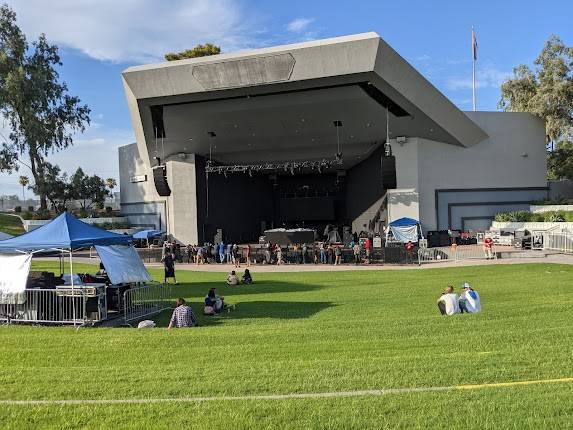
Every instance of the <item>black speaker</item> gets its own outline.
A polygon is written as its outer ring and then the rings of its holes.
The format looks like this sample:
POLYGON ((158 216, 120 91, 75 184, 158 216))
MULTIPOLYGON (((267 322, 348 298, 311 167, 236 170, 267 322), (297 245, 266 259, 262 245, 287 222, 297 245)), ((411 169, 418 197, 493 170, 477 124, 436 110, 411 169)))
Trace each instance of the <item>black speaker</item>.
POLYGON ((389 189, 393 189, 397 188, 396 167, 396 162, 394 156, 381 156, 381 170, 382 188, 386 190, 389 189))
POLYGON ((171 191, 167 180, 166 173, 166 168, 163 166, 158 166, 153 168, 153 175, 155 187, 157 191, 160 196, 171 196, 171 191))

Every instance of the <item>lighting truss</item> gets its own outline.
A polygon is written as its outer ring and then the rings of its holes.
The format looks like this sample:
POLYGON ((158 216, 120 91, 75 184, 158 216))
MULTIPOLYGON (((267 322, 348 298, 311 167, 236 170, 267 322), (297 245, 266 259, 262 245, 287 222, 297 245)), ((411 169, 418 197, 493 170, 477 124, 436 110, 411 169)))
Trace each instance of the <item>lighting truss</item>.
POLYGON ((205 169, 206 173, 228 174, 239 173, 246 173, 250 175, 259 172, 265 172, 269 173, 276 172, 289 172, 294 175, 295 171, 306 170, 317 170, 320 174, 324 170, 334 167, 343 165, 342 154, 337 154, 336 158, 332 159, 325 159, 318 161, 296 161, 274 162, 255 164, 216 165, 208 161, 205 169))

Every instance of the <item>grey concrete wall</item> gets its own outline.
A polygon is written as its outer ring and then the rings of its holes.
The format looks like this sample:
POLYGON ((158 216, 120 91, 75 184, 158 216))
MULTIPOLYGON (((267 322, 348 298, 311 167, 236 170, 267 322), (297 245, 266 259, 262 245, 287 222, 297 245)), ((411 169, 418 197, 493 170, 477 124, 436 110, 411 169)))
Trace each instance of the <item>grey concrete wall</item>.
MULTIPOLYGON (((523 113, 479 112, 466 112, 469 117, 491 136, 484 141, 469 148, 456 147, 424 139, 418 139, 418 158, 420 206, 420 218, 425 229, 430 230, 448 228, 446 217, 440 216, 440 226, 437 225, 435 190, 462 189, 468 190, 479 189, 475 192, 460 192, 458 197, 449 193, 448 199, 440 201, 440 213, 447 209, 447 204, 454 200, 458 203, 466 202, 519 201, 543 198, 545 191, 531 189, 546 187, 546 174, 545 133, 543 121, 532 115, 523 113), (490 190, 485 192, 477 192, 485 188, 490 190), (512 188, 505 192, 498 189, 512 188)), ((498 211, 520 209, 522 205, 518 204, 513 207, 505 205, 499 208, 491 207, 486 212, 490 215, 498 211)), ((461 222, 461 214, 459 214, 455 226, 461 222)), ((470 216, 470 210, 465 210, 464 215, 470 216)))

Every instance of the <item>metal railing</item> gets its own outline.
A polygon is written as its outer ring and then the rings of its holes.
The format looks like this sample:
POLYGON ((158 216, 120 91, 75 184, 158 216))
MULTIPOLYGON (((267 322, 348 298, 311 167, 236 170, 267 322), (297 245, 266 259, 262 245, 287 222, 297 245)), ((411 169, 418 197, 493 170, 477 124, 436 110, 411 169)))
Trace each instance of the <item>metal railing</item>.
POLYGON ((89 296, 81 289, 30 289, 20 293, 0 294, 0 320, 9 324, 14 323, 32 323, 81 324, 90 321, 95 322, 101 320, 103 316, 98 312, 96 303, 95 312, 87 308, 92 306, 87 300, 91 299, 95 300, 99 298, 89 296))
POLYGON ((418 251, 418 264, 449 261, 461 261, 471 259, 488 259, 488 257, 495 259, 497 258, 497 253, 495 247, 489 256, 482 245, 457 245, 459 246, 451 247, 421 248, 418 251))
POLYGON ((543 249, 563 253, 573 253, 573 233, 559 233, 547 232, 543 234, 543 249))
POLYGON ((168 285, 156 284, 152 284, 144 286, 130 289, 124 292, 123 300, 124 306, 124 317, 126 325, 132 321, 138 320, 153 315, 157 314, 171 307, 170 303, 173 299, 172 294, 172 287, 168 285))

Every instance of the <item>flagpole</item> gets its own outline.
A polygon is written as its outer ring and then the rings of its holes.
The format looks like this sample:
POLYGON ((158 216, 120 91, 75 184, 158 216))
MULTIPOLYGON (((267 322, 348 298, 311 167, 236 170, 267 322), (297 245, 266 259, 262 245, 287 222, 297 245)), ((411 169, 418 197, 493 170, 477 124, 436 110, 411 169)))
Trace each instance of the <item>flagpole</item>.
POLYGON ((475 34, 473 26, 472 27, 472 82, 472 101, 473 111, 476 111, 476 55, 476 47, 475 34))

